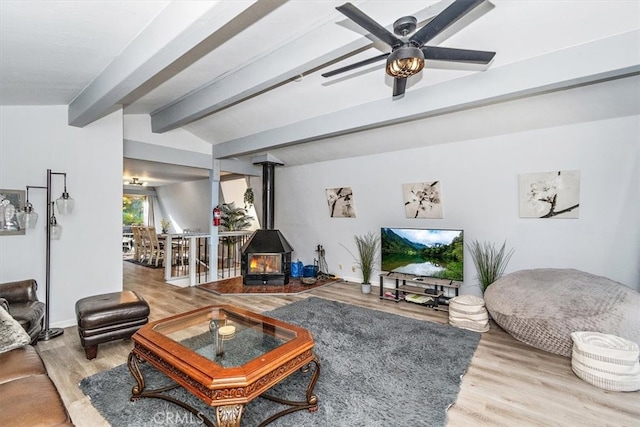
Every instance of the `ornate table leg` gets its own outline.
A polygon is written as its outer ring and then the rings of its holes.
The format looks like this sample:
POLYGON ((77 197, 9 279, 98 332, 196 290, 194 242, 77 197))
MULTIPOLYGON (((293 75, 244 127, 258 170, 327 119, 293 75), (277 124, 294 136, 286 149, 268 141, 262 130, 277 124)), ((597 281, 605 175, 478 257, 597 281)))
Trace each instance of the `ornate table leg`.
POLYGON ((263 427, 274 421, 276 419, 284 415, 304 409, 308 409, 309 412, 315 412, 318 408, 318 397, 313 392, 316 383, 320 373, 320 364, 318 359, 314 356, 313 360, 306 365, 300 368, 300 372, 306 374, 311 371, 311 364, 315 365, 306 393, 306 401, 293 401, 273 396, 266 394, 262 394, 260 397, 282 404, 287 405, 291 407, 275 414, 261 423, 259 427, 263 427))
MULTIPOLYGON (((132 394, 130 400, 134 401, 141 398, 155 398, 167 401, 175 404, 190 412, 196 416, 208 427, 216 427, 207 417, 195 408, 177 399, 167 395, 163 395, 162 393, 178 388, 180 384, 172 384, 165 387, 145 391, 145 384, 144 377, 139 367, 139 362, 144 361, 132 351, 129 355, 128 360, 128 367, 132 375, 138 384, 132 388, 132 394)), ((222 426, 239 427, 239 423, 240 415, 238 415, 238 424, 221 424, 218 420, 218 427, 222 426)))
POLYGON ((216 407, 216 418, 218 427, 240 427, 240 422, 244 405, 236 404, 238 405, 232 405, 220 406, 216 407))
POLYGON ((131 400, 135 400, 135 396, 139 396, 144 390, 145 384, 143 375, 139 368, 139 360, 136 354, 132 351, 129 355, 127 364, 130 371, 137 383, 137 385, 132 388, 132 393, 131 400))

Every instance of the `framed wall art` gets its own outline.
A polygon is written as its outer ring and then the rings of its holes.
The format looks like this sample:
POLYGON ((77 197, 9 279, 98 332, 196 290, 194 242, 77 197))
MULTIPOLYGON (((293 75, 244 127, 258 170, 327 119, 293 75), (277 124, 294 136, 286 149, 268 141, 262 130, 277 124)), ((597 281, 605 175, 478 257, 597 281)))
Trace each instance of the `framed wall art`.
POLYGON ((438 180, 433 182, 427 182, 403 184, 404 205, 407 218, 427 218, 438 219, 443 218, 443 210, 440 183, 438 180))
POLYGON ((521 218, 579 218, 580 170, 570 170, 539 173, 519 174, 519 210, 521 218))
POLYGON ((356 216, 355 207, 353 197, 353 190, 349 187, 342 187, 338 188, 332 188, 326 189, 326 194, 330 216, 333 218, 355 218, 356 216))
POLYGON ((18 212, 24 209, 25 197, 26 190, 20 190, 0 189, 0 236, 5 235, 21 235, 25 234, 25 229, 21 228, 18 222, 17 217, 18 212))

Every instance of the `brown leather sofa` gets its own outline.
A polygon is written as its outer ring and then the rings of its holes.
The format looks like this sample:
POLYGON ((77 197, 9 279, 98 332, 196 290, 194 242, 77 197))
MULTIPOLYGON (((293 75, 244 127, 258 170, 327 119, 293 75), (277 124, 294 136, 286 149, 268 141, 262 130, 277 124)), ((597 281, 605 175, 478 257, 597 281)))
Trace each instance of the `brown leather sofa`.
POLYGON ((40 333, 42 331, 45 308, 44 303, 38 300, 36 292, 37 288, 37 282, 32 279, 4 283, 0 284, 0 303, 11 315, 15 319, 19 322, 31 338, 31 344, 36 344, 40 333))
MULTIPOLYGON (((2 346, 3 350, 9 350, 0 352, 0 426, 58 426, 73 425, 56 387, 49 377, 41 358, 32 345, 15 348, 15 345, 2 346)), ((19 328, 18 324, 27 332, 32 344, 37 343, 44 316, 44 304, 38 300, 36 295, 37 285, 36 280, 23 280, 0 284, 0 304, 17 322, 13 328, 19 328)), ((21 343, 27 342, 26 335, 21 343)), ((5 323, 3 335, 7 328, 5 323)))
POLYGON ((73 425, 55 385, 51 380, 41 359, 33 346, 27 346, 0 353, 0 412, 0 426, 69 426, 73 425))

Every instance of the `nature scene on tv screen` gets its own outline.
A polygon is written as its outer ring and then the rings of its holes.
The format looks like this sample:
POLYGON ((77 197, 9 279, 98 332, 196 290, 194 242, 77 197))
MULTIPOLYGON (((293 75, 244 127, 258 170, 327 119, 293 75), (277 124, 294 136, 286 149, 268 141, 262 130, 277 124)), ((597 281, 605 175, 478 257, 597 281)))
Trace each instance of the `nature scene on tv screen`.
POLYGON ((463 281, 463 257, 464 247, 462 230, 420 229, 398 228, 381 228, 381 270, 387 272, 395 272, 424 277, 433 277, 458 281, 463 281))

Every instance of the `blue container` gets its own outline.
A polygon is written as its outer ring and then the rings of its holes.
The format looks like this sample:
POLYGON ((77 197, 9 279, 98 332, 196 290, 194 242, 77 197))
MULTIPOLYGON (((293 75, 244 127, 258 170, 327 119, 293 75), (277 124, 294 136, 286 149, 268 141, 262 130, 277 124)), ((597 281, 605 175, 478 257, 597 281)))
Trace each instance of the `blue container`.
POLYGON ((318 267, 314 265, 305 265, 303 271, 303 277, 316 277, 318 271, 318 267))
POLYGON ((292 278, 297 278, 302 277, 304 265, 301 261, 291 262, 291 274, 290 274, 292 278))

